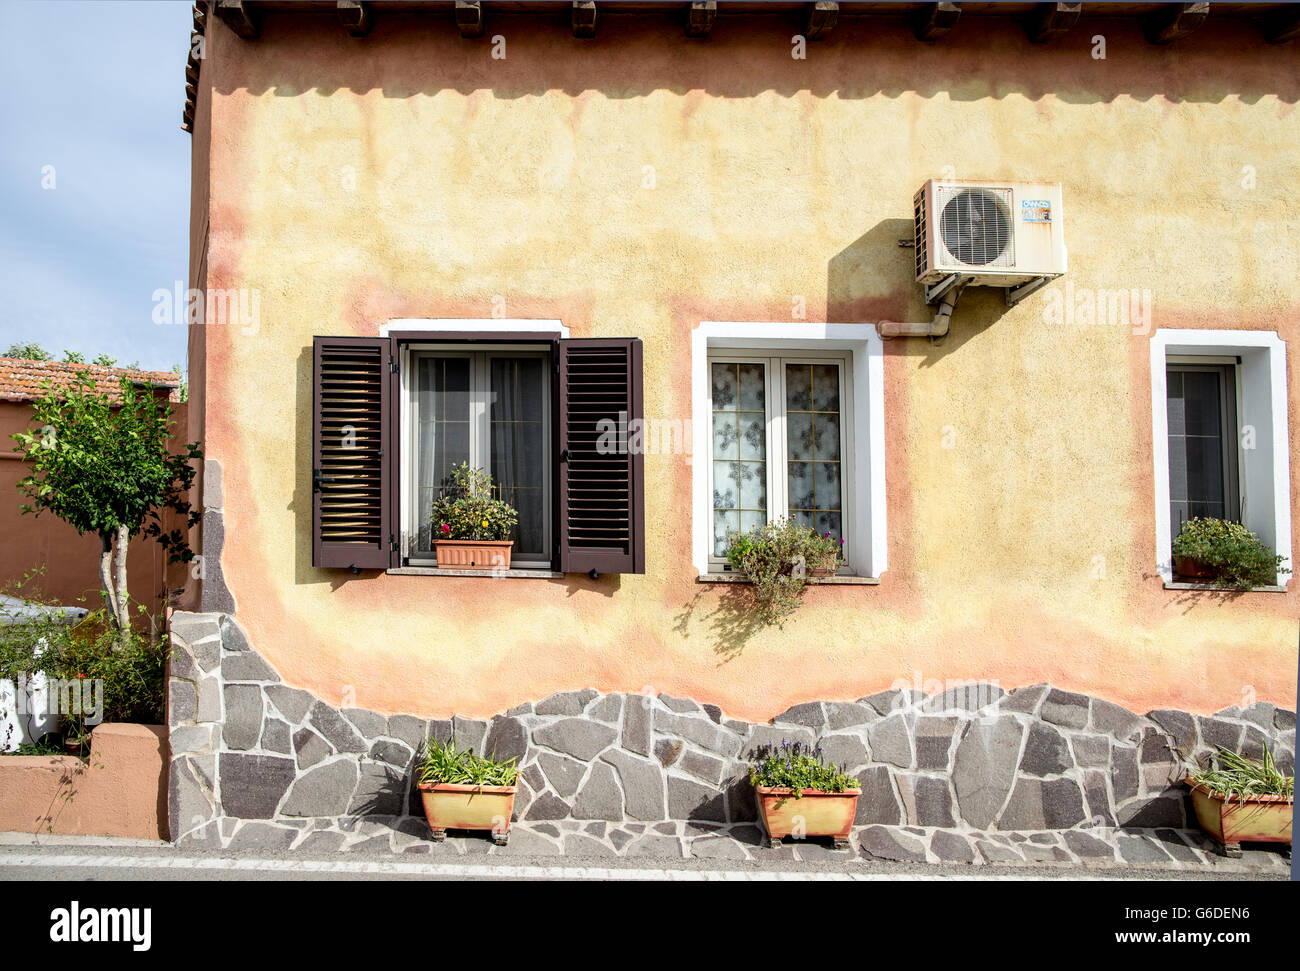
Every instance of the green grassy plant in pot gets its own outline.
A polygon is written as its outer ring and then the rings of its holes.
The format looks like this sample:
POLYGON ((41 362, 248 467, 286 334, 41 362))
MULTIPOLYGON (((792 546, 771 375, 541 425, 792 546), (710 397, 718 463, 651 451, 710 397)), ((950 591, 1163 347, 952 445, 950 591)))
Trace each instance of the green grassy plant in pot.
POLYGON ((518 521, 518 511, 508 502, 498 497, 492 478, 487 472, 463 463, 450 471, 440 495, 432 503, 432 530, 439 569, 499 570, 509 569, 513 542, 510 538, 518 521))
POLYGON ((818 535, 816 531, 791 519, 782 518, 759 526, 748 532, 730 534, 726 556, 732 569, 750 581, 755 612, 767 623, 779 625, 799 607, 804 588, 809 581, 833 575, 843 564, 843 542, 827 534, 818 535))
POLYGON ((1241 842, 1284 843, 1289 848, 1292 841, 1294 778, 1279 771, 1272 753, 1266 746, 1262 759, 1252 759, 1219 746, 1208 767, 1191 773, 1187 778, 1198 822, 1207 833, 1221 844, 1225 856, 1241 856, 1241 842))
POLYGON ((1282 565, 1284 557, 1277 555, 1242 524, 1219 519, 1197 517, 1185 522, 1172 546, 1174 573, 1183 579, 1209 582, 1218 587, 1246 590, 1256 587, 1276 585, 1279 575, 1290 574, 1290 570, 1282 565))
POLYGON ((770 845, 776 847, 783 838, 831 837, 835 849, 848 848, 850 832, 861 790, 859 781, 844 768, 825 761, 819 748, 810 749, 799 742, 783 742, 782 746, 762 748, 750 767, 749 778, 756 791, 759 819, 770 845))
POLYGON ((503 760, 478 755, 470 749, 459 749, 454 739, 444 744, 432 735, 423 747, 415 765, 417 783, 433 841, 444 841, 447 829, 488 831, 497 845, 507 844, 517 785, 517 771, 514 758, 503 760))

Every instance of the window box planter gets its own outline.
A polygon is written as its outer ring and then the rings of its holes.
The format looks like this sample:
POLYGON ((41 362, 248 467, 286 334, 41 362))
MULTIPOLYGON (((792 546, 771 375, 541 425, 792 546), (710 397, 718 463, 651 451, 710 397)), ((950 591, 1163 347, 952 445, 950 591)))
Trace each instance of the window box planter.
POLYGON ((1247 842, 1292 843, 1293 799, 1284 795, 1233 796, 1229 797, 1215 793, 1202 785, 1191 785, 1191 794, 1196 817, 1203 830, 1221 844, 1224 856, 1239 857, 1242 852, 1240 843, 1247 842))
POLYGON ((513 541, 465 540, 436 540, 435 544, 438 567, 442 569, 453 569, 504 570, 510 568, 513 541))
POLYGON ((507 845, 517 785, 498 786, 440 783, 419 783, 418 785, 432 838, 436 842, 444 842, 447 829, 490 831, 495 845, 507 845))
POLYGON ((793 835, 803 838, 811 836, 831 837, 835 849, 848 849, 850 832, 856 813, 856 805, 862 790, 857 789, 835 792, 805 789, 798 798, 793 789, 759 785, 755 787, 759 810, 759 820, 771 847, 778 846, 783 837, 793 835))
POLYGON ((1179 579, 1198 581, 1212 581, 1218 578, 1220 574, 1220 569, 1207 565, 1192 557, 1184 556, 1173 556, 1174 573, 1179 579))

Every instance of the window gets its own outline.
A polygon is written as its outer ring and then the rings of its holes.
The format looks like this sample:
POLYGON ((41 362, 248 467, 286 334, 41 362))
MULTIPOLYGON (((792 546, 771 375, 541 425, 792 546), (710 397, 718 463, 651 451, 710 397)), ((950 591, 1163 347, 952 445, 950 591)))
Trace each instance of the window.
MULTIPOLYGON (((1161 328, 1151 338, 1152 403, 1156 565, 1166 584, 1172 581, 1172 543, 1186 518, 1212 516, 1239 521, 1284 558, 1282 566, 1290 566, 1291 537, 1286 344, 1273 332, 1161 328)), ((1285 587, 1285 573, 1277 585, 1285 587)))
POLYGON ((849 357, 833 354, 769 357, 719 351, 709 357, 712 452, 710 461, 713 530, 711 560, 718 569, 725 569, 725 553, 731 533, 745 532, 771 519, 788 517, 838 539, 846 537, 846 481, 844 456, 849 435, 847 400, 849 357))
POLYGON ((1175 538, 1188 518, 1203 517, 1241 521, 1237 497, 1238 441, 1236 418, 1236 363, 1234 359, 1184 358, 1185 363, 1168 363, 1166 384, 1169 458, 1171 530, 1175 538))
POLYGON ((884 448, 883 348, 874 325, 788 322, 703 322, 692 332, 692 560, 701 577, 727 572, 725 556, 728 534, 787 516, 844 540, 847 560, 843 573, 869 583, 885 570, 887 553, 884 448))
POLYGON ((489 471, 504 498, 517 509, 520 518, 514 534, 513 564, 523 567, 549 567, 551 546, 550 461, 550 353, 511 345, 483 352, 415 345, 408 349, 406 372, 408 447, 415 460, 409 464, 405 503, 404 553, 412 563, 435 560, 430 509, 451 469, 463 462, 489 471))
POLYGON ((464 462, 488 471, 519 514, 511 574, 549 576, 553 570, 565 573, 644 573, 644 454, 632 446, 626 429, 643 421, 642 346, 636 338, 570 338, 559 321, 492 321, 391 321, 377 337, 318 336, 313 341, 311 518, 313 567, 331 569, 437 572, 430 506, 452 467, 464 462), (602 428, 621 427, 617 448, 610 449, 602 428))

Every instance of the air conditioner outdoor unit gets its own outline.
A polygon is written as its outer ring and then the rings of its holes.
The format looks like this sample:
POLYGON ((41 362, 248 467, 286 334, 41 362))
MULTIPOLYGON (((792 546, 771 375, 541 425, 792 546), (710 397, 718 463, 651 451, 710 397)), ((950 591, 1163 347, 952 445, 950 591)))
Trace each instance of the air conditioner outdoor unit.
POLYGON ((1039 183, 929 180, 914 198, 916 281, 926 285, 927 301, 953 286, 992 286, 1006 288, 1008 302, 1012 304, 1066 271, 1066 252, 1063 235, 1060 183, 1039 183))

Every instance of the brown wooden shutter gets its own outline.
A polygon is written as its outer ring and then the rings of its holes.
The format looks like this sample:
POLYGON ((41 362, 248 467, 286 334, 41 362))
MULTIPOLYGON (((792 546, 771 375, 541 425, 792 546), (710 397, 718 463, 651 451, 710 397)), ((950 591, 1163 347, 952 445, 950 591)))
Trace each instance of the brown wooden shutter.
POLYGON ((313 417, 313 566, 328 568, 382 569, 390 565, 391 492, 388 463, 391 455, 388 398, 391 342, 386 338, 316 337, 313 350, 314 392, 313 417))
POLYGON ((628 424, 643 421, 642 346, 639 339, 573 339, 559 341, 559 566, 565 573, 644 573, 644 519, 643 448, 628 450, 628 424), (616 429, 602 443, 616 448, 599 448, 602 432, 616 429))

